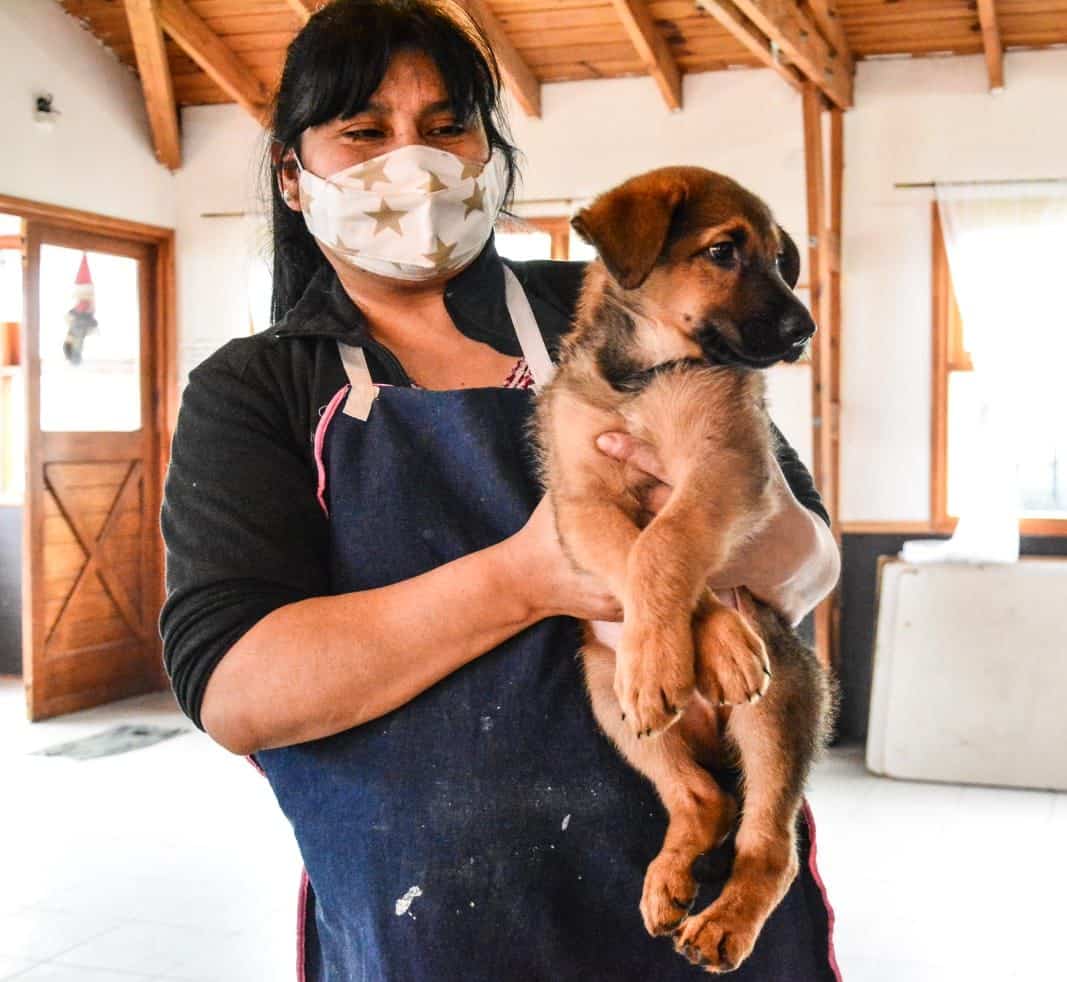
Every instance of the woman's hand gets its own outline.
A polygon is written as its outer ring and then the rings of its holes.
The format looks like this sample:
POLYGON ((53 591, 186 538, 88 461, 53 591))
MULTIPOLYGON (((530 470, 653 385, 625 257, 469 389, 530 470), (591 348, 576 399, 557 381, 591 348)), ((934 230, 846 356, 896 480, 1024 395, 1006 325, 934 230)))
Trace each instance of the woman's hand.
POLYGON ((600 581, 588 574, 578 571, 563 550, 557 531, 550 495, 546 495, 537 506, 525 526, 503 544, 510 549, 510 562, 518 589, 539 617, 563 615, 589 620, 618 621, 622 618, 622 606, 600 581))
MULTIPOLYGON (((836 583, 840 568, 839 554, 833 537, 825 523, 796 500, 780 468, 776 466, 773 480, 780 505, 771 521, 722 568, 713 572, 711 585, 718 590, 744 586, 756 597, 778 610, 792 623, 797 623, 827 595, 836 583)), ((601 451, 647 474, 658 482, 646 493, 645 508, 653 515, 667 503, 671 490, 665 479, 665 471, 653 447, 624 433, 603 433, 596 442, 601 451)))

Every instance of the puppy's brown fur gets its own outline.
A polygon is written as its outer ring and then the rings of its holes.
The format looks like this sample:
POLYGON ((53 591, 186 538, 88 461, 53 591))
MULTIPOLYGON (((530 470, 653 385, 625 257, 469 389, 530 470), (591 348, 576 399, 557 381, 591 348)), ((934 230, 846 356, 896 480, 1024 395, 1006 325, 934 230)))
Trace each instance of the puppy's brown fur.
POLYGON ((795 825, 806 775, 826 732, 831 702, 827 680, 811 653, 774 611, 738 590, 740 611, 720 603, 705 584, 774 515, 774 449, 759 367, 797 356, 814 325, 791 291, 798 271, 797 251, 760 200, 727 178, 698 168, 666 168, 633 179, 601 197, 575 219, 575 227, 601 255, 587 272, 574 329, 564 344, 557 375, 540 397, 537 424, 546 484, 552 495, 560 539, 577 566, 600 577, 622 602, 625 614, 621 637, 614 651, 588 631, 584 660, 592 707, 600 725, 632 764, 654 783, 670 816, 663 848, 647 871, 640 911, 651 934, 674 933, 677 949, 713 972, 730 971, 748 956, 764 923, 797 873, 795 825), (694 859, 723 841, 734 827, 738 807, 702 766, 726 755, 741 765, 744 798, 732 874, 719 898, 702 913, 688 917, 697 889, 691 870, 694 859), (657 448, 673 490, 666 506, 650 521, 641 511, 642 475, 596 450, 595 437, 607 431, 625 431, 657 448))

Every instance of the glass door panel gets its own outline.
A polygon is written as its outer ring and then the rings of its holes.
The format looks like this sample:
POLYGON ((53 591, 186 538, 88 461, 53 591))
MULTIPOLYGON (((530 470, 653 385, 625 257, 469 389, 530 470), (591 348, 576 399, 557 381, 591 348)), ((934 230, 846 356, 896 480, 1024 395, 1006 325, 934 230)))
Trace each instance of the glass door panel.
POLYGON ((40 248, 39 283, 40 313, 40 427, 43 432, 131 432, 141 429, 141 308, 140 261, 130 257, 42 243, 40 248))

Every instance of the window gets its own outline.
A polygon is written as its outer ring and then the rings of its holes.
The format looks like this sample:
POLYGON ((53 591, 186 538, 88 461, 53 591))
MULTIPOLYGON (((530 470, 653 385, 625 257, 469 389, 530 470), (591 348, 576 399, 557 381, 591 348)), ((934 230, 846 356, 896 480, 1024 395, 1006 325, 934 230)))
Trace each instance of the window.
MULTIPOLYGON (((1000 373, 995 389, 998 408, 1010 422, 1010 439, 1020 498, 1023 535, 1067 535, 1067 427, 1067 388, 1055 381, 1062 369, 1063 339, 1067 332, 1063 304, 1051 303, 1046 292, 1024 288, 1011 267, 1017 256, 1044 257, 1050 239, 1067 237, 1067 207, 1056 206, 1045 210, 1040 223, 1032 220, 1034 207, 988 208, 982 233, 1003 261, 995 287, 1002 295, 996 299, 994 358, 1001 355, 1010 368, 1000 373)), ((944 223, 937 202, 933 206, 933 315, 931 517, 937 531, 950 531, 959 515, 968 486, 989 452, 981 431, 991 387, 981 385, 976 372, 973 334, 969 337, 950 266, 944 223)), ((981 275, 979 270, 963 270, 966 276, 981 275)))
POLYGON ((570 226, 570 218, 563 216, 546 217, 525 217, 505 219, 498 226, 496 233, 496 246, 500 255, 506 258, 519 261, 544 259, 589 261, 596 257, 595 250, 581 239, 570 226))

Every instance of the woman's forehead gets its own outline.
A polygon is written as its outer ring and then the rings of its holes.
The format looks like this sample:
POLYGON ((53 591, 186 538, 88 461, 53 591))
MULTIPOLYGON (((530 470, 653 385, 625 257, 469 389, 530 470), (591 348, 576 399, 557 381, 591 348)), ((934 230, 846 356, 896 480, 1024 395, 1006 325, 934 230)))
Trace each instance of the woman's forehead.
POLYGON ((451 107, 451 100, 443 78, 432 58, 421 51, 401 51, 393 56, 379 85, 368 100, 365 110, 387 112, 401 109, 421 112, 446 110, 451 107))

